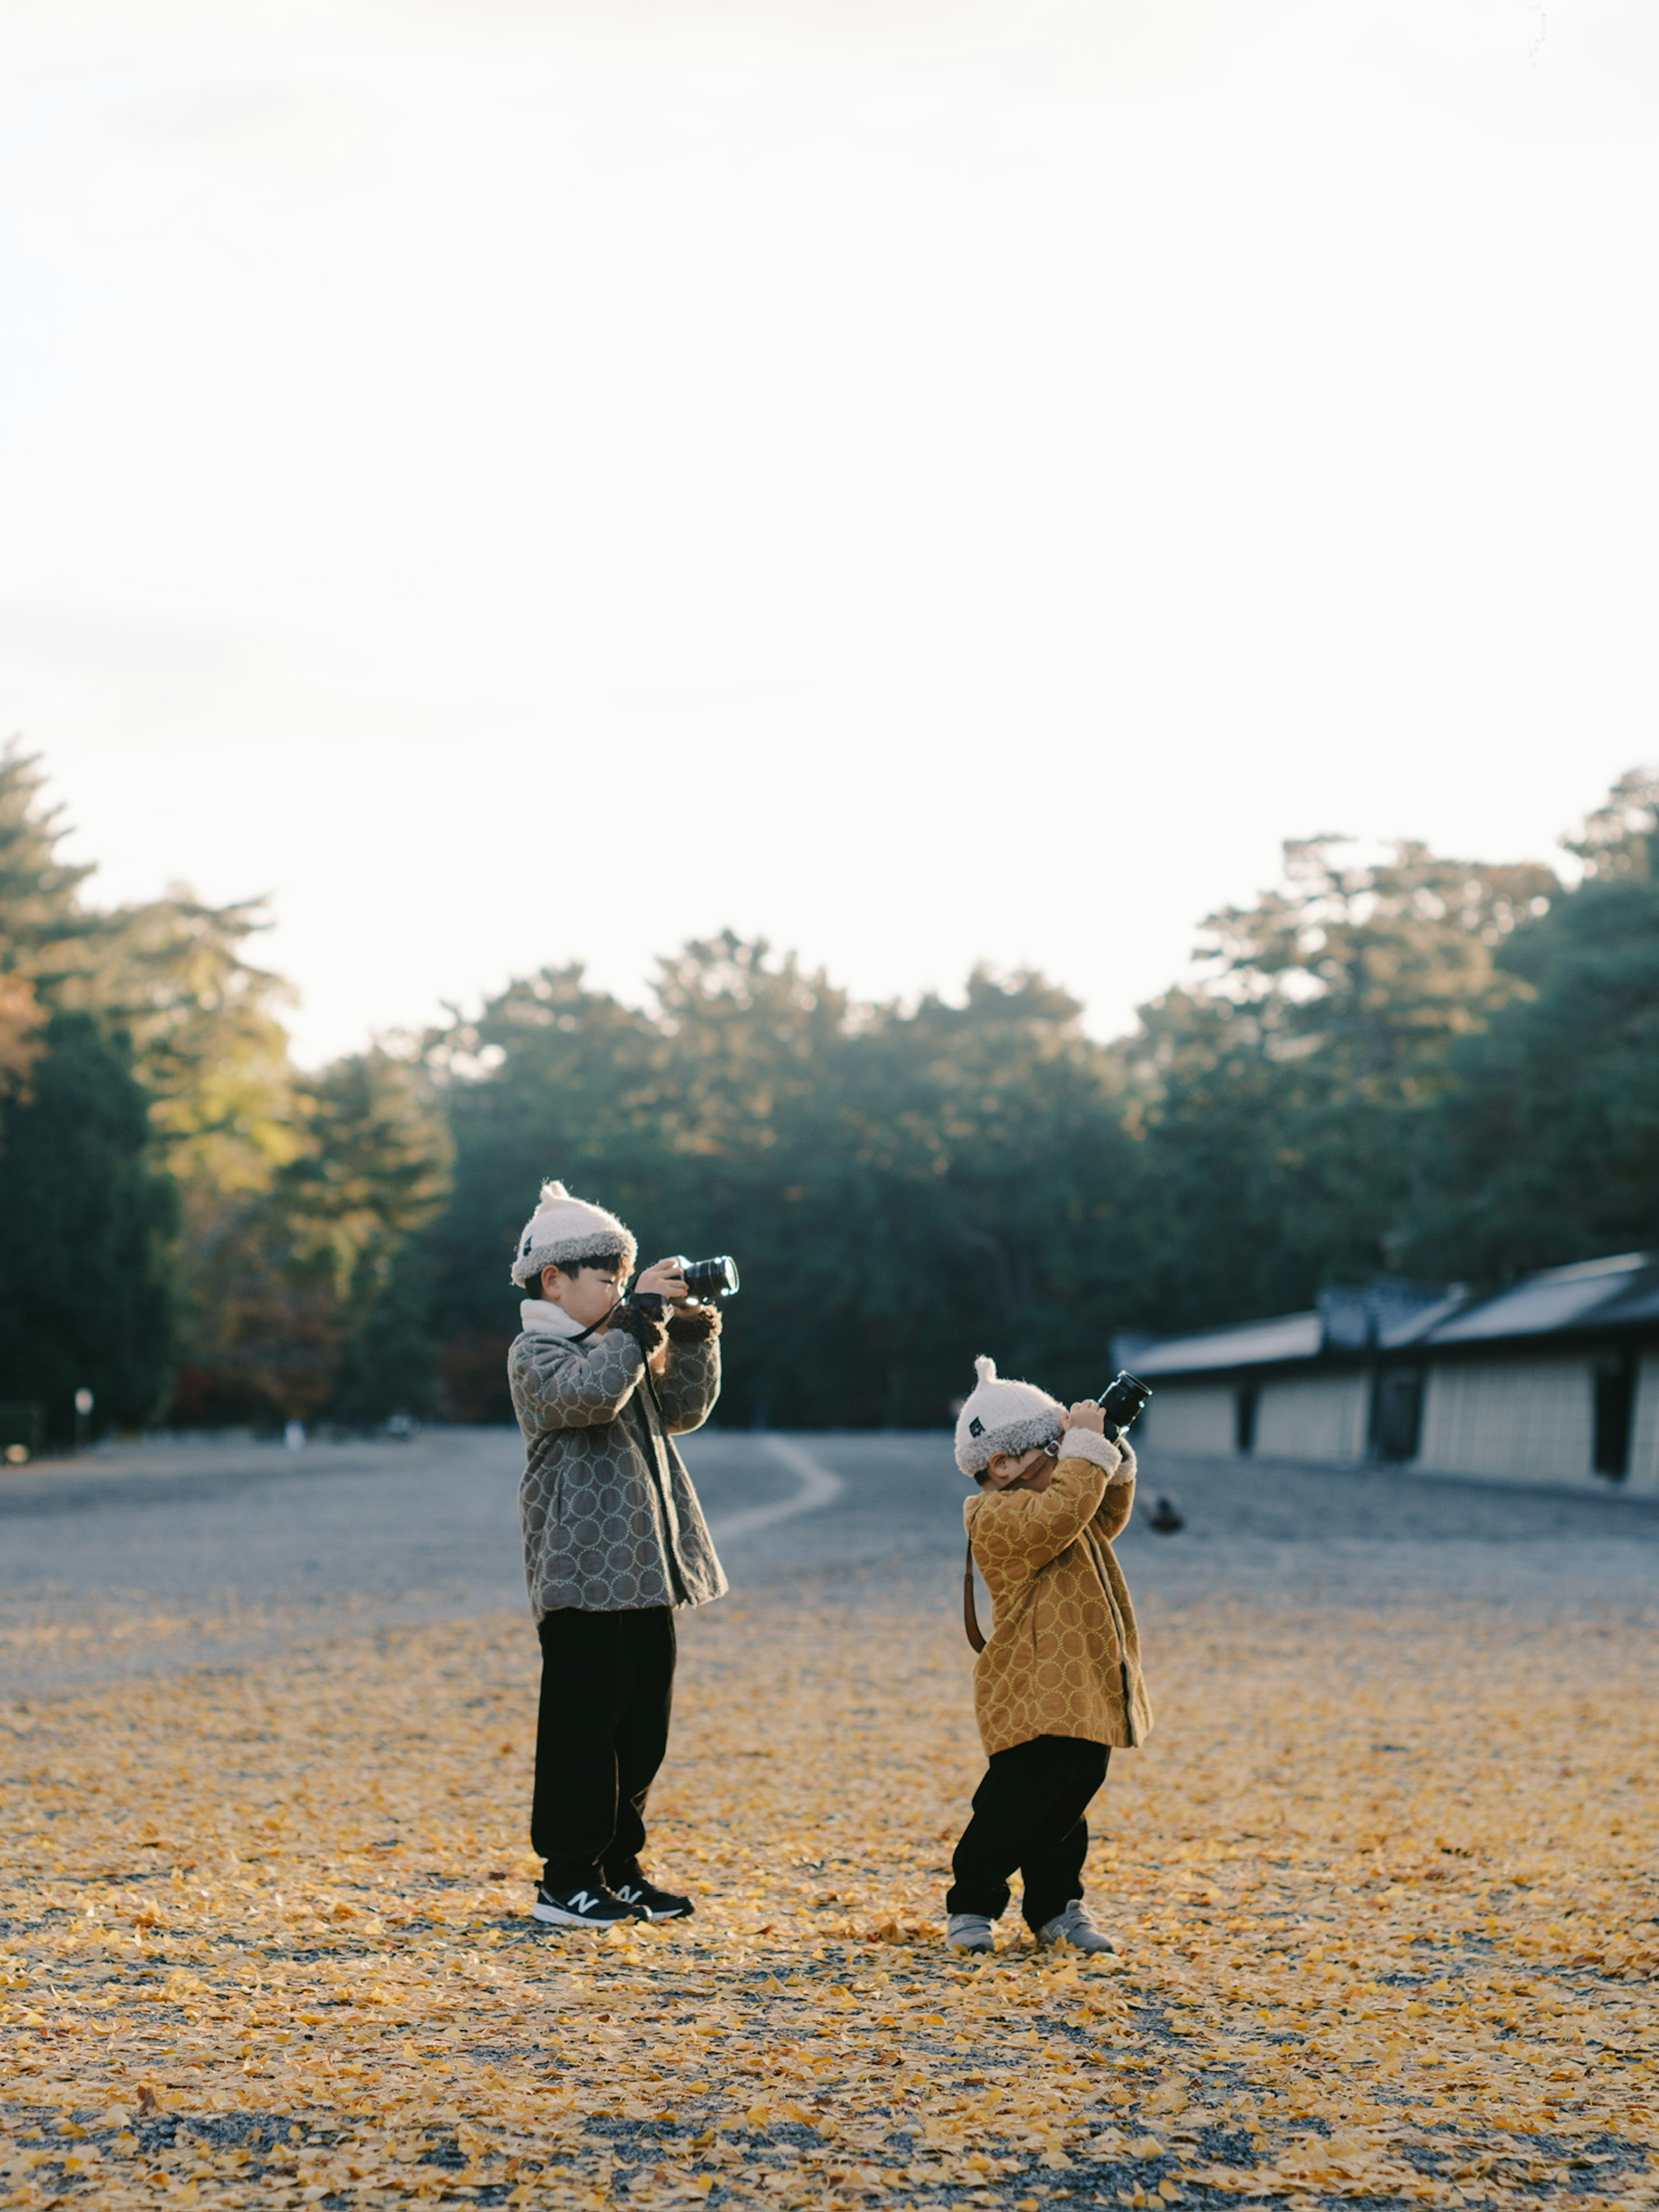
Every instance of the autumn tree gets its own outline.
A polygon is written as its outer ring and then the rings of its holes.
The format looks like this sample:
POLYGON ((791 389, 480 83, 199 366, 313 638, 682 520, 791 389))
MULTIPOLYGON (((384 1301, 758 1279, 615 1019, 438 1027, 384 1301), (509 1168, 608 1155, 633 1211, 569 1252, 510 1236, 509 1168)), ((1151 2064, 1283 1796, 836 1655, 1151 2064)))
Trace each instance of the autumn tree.
POLYGON ((295 1414, 368 1420, 428 1399, 429 1356, 422 1298, 397 1261, 447 1188, 449 1139, 426 1072, 413 1057, 376 1048, 312 1076, 294 1066, 280 1014, 288 987, 247 956, 265 921, 256 902, 210 907, 178 884, 156 902, 104 909, 83 895, 90 869, 61 860, 62 813, 47 804, 40 762, 13 749, 0 762, 0 1190, 9 1222, 0 1288, 11 1352, 0 1390, 45 1402, 54 1434, 69 1431, 72 1390, 83 1382, 96 1390, 100 1419, 277 1420, 295 1414))

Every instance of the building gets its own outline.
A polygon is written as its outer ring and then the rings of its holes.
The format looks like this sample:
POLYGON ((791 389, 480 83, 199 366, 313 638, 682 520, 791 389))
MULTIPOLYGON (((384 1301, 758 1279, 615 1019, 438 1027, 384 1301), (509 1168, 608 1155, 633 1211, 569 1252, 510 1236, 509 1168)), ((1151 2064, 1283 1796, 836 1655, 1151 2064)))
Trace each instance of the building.
POLYGON ((1491 1298, 1384 1279, 1364 1290, 1322 1292, 1314 1310, 1171 1338, 1120 1337, 1114 1352, 1156 1392, 1141 1423, 1148 1443, 1162 1452, 1352 1464, 1392 1462, 1425 1473, 1659 1494, 1659 1264, 1648 1254, 1633 1254, 1534 1273, 1491 1298))

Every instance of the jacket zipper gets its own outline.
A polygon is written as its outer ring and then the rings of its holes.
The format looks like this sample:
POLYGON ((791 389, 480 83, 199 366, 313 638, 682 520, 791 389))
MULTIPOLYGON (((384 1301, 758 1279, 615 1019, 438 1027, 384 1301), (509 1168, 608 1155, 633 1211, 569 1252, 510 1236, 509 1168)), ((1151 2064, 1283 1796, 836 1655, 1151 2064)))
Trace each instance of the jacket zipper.
POLYGON ((1125 1723, 1129 1747, 1138 1747, 1133 1706, 1133 1691, 1127 1658, 1127 1636, 1110 1582, 1097 1547, 1100 1540, 1090 1530, 1089 1537, 1097 1575, 1112 1617, 1120 1647, 1120 1674, 1123 1697, 1125 1723))
MULTIPOLYGON (((677 1607, 690 1603, 678 1551, 678 1519, 672 1510, 665 1467, 657 1450, 657 1442, 645 1401, 656 1407, 665 1441, 666 1433, 647 1354, 639 1386, 629 1403, 638 1416, 647 1458, 663 1529, 664 1547, 677 1607)), ((581 1345, 604 1325, 596 1322, 569 1341, 581 1345)))
POLYGON ((678 1520, 672 1504, 663 1455, 659 1452, 647 1405, 656 1407, 660 1419, 660 1408, 647 1363, 641 1376, 642 1389, 636 1390, 632 1401, 638 1412, 645 1438, 646 1449, 663 1528, 665 1553, 677 1607, 690 1602, 678 1552, 678 1520))

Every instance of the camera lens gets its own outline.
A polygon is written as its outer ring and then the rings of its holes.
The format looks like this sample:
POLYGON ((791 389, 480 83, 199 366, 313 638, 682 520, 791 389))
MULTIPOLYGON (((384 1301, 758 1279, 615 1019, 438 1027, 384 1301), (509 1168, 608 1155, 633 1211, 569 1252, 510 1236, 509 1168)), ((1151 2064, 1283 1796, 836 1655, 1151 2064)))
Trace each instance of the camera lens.
POLYGON ((1109 1425, 1115 1425, 1121 1430, 1132 1425, 1143 1410, 1153 1394, 1150 1388, 1126 1370, 1121 1370, 1097 1401, 1105 1413, 1109 1425))
POLYGON ((736 1295, 740 1286, 738 1270, 735 1261, 729 1255, 687 1263, 682 1270, 692 1294, 703 1297, 736 1295))

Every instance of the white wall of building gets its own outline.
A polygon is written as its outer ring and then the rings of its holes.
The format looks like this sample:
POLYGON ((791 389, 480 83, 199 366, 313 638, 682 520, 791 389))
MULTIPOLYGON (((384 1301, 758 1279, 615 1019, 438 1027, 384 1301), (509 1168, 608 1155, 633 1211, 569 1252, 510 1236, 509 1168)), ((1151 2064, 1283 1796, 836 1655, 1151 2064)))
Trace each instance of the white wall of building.
POLYGON ((1254 1455, 1262 1458, 1353 1463, 1366 1455, 1369 1404, 1369 1377, 1363 1370, 1264 1380, 1260 1392, 1254 1455))
POLYGON ((1651 1495, 1659 1492, 1659 1352, 1644 1355, 1638 1365, 1630 1467, 1626 1481, 1620 1487, 1651 1495))
MULTIPOLYGON (((1595 1357, 1584 1353, 1427 1362, 1419 1449, 1413 1471, 1552 1485, 1570 1484, 1592 1492, 1659 1495, 1659 1351, 1643 1355, 1638 1365, 1629 1471, 1624 1482, 1613 1482, 1593 1469, 1595 1357)), ((1357 1370, 1274 1379, 1259 1370, 1255 1458, 1350 1465, 1367 1458, 1370 1376, 1357 1370)), ((1160 1382, 1135 1438, 1160 1453, 1235 1456, 1237 1384, 1176 1378, 1160 1382)))
POLYGON ((1158 1384, 1151 1404, 1132 1433, 1138 1446, 1143 1443, 1161 1453, 1231 1455, 1235 1443, 1235 1392, 1230 1385, 1176 1381, 1158 1384))
POLYGON ((1525 1358, 1432 1362, 1428 1368, 1418 1469, 1539 1483, 1576 1483, 1601 1491, 1612 1486, 1593 1469, 1594 1362, 1585 1357, 1540 1356, 1525 1358))

